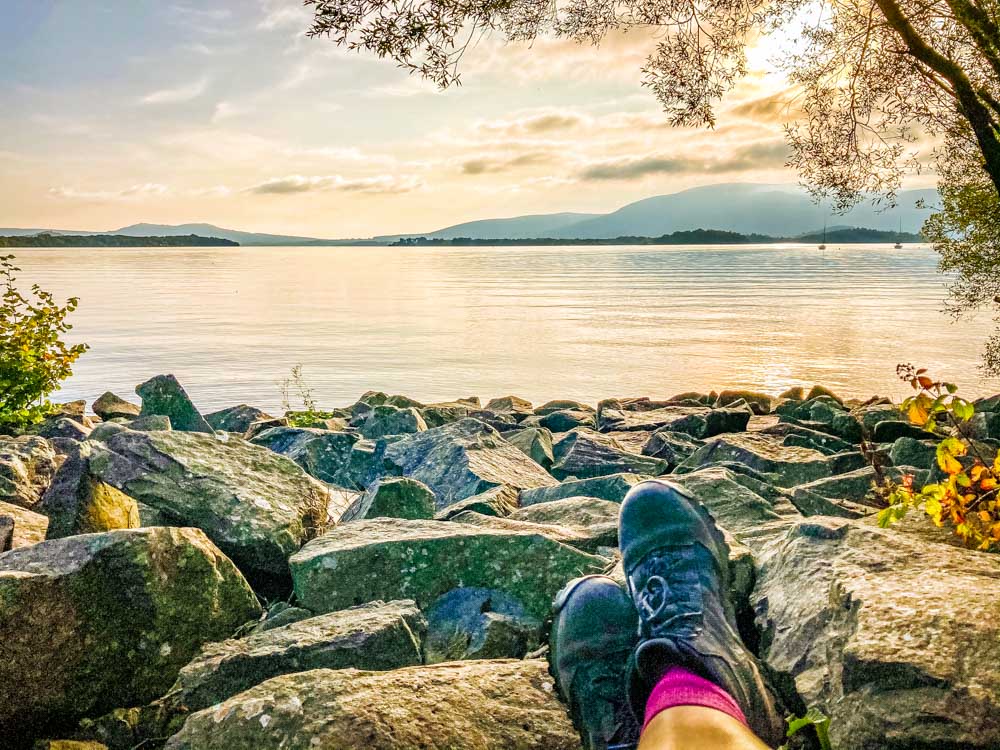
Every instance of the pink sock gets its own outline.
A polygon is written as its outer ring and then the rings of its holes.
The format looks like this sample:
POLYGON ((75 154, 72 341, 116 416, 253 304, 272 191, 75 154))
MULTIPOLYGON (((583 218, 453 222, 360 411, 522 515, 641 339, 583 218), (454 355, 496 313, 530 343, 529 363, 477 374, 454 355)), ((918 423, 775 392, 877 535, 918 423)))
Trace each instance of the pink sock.
POLYGON ((715 684, 681 667, 671 667, 653 688, 646 704, 643 731, 657 714, 667 709, 678 706, 700 706, 718 710, 731 716, 746 726, 747 721, 740 707, 730 694, 715 684))

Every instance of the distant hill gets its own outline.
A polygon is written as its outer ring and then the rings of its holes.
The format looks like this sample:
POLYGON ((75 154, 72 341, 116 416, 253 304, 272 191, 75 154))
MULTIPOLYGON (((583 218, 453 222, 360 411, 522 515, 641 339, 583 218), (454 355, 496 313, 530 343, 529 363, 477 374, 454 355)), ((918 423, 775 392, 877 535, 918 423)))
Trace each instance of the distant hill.
MULTIPOLYGON (((599 218, 602 214, 570 213, 527 215, 518 217, 472 221, 425 233, 419 236, 438 239, 453 239, 461 237, 473 239, 499 238, 518 239, 554 236, 563 229, 593 218, 599 218)), ((374 239, 391 242, 414 235, 380 235, 374 239)))
POLYGON ((10 248, 115 247, 194 247, 239 246, 237 242, 227 239, 194 235, 166 236, 133 236, 104 234, 84 235, 56 234, 42 232, 31 235, 0 236, 0 248, 10 248))
POLYGON ((821 232, 825 223, 830 231, 845 227, 862 227, 885 232, 901 231, 911 234, 917 233, 931 210, 915 206, 920 199, 932 207, 939 202, 934 189, 900 191, 896 208, 881 212, 867 201, 843 215, 834 214, 827 206, 814 204, 804 189, 794 185, 781 185, 733 183, 704 186, 633 202, 607 214, 562 212, 470 221, 430 231, 377 236, 371 239, 324 239, 301 236, 257 233, 228 229, 205 223, 170 225, 141 223, 102 233, 44 229, 0 229, 0 235, 17 236, 48 232, 55 235, 198 236, 226 239, 248 246, 386 245, 404 238, 421 237, 432 239, 611 239, 619 237, 659 237, 682 231, 693 231, 705 228, 747 235, 759 234, 774 237, 794 237, 821 232))
MULTIPOLYGON (((892 231, 884 231, 864 228, 851 227, 828 230, 825 234, 825 240, 827 244, 840 243, 919 243, 925 241, 921 235, 913 233, 892 231)), ((800 236, 798 240, 804 242, 823 242, 825 233, 816 232, 800 236)))
POLYGON ((932 206, 937 204, 937 192, 932 189, 901 191, 898 196, 898 207, 881 213, 869 203, 863 203, 844 215, 834 214, 829 208, 813 203, 805 189, 792 185, 760 185, 739 183, 705 186, 640 200, 607 214, 590 215, 575 221, 567 221, 573 214, 534 215, 459 224, 430 232, 396 235, 379 239, 421 236, 430 238, 513 239, 536 237, 609 239, 624 236, 658 237, 679 231, 694 230, 705 227, 744 234, 760 234, 778 237, 793 237, 822 230, 824 223, 891 231, 918 232, 930 210, 916 208, 917 201, 922 199, 932 206))

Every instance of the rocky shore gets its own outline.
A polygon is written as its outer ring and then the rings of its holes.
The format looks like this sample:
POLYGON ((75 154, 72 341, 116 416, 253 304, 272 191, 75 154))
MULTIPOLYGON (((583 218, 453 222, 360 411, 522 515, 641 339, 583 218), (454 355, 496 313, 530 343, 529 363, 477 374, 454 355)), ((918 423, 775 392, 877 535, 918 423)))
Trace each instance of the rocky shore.
MULTIPOLYGON (((30 434, 0 437, 0 747, 57 750, 314 750, 318 748, 572 750, 581 745, 547 670, 543 635, 552 597, 572 577, 604 570, 618 577, 616 510, 628 488, 645 478, 666 475, 695 493, 728 534, 743 636, 760 657, 790 712, 817 708, 828 716, 835 750, 1000 748, 1000 556, 963 549, 953 536, 916 515, 887 530, 876 527, 873 456, 890 476, 913 474, 918 483, 935 475, 935 442, 884 399, 845 402, 825 388, 794 389, 777 398, 743 391, 605 400, 595 406, 560 400, 537 406, 514 396, 431 404, 371 391, 345 408, 275 417, 246 404, 203 415, 172 376, 159 376, 137 387, 137 404, 107 392, 92 404, 68 403, 30 434)), ((988 450, 1000 447, 1000 396, 980 400, 971 427, 988 450)))

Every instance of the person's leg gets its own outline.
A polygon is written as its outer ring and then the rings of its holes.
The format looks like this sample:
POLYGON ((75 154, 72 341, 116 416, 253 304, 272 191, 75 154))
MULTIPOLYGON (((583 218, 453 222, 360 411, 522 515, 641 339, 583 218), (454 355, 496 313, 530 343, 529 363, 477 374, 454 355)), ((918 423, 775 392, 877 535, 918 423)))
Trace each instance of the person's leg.
POLYGON ((642 733, 638 750, 767 750, 768 748, 747 726, 728 714, 712 708, 685 705, 669 708, 659 713, 651 720, 642 733))
POLYGON ((729 552, 723 535, 706 509, 681 487, 661 480, 650 480, 634 486, 622 502, 619 521, 619 538, 627 584, 639 618, 639 639, 627 670, 626 685, 634 715, 646 717, 641 750, 699 750, 703 748, 746 750, 779 745, 783 739, 784 729, 774 698, 763 680, 758 662, 738 636, 734 606, 730 600, 729 552))

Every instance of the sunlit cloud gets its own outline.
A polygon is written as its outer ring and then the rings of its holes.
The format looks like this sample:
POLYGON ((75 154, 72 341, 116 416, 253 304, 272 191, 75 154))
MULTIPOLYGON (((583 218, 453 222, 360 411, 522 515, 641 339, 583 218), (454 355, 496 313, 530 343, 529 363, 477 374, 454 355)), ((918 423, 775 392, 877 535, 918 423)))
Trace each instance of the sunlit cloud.
POLYGON ((783 166, 788 156, 788 148, 782 140, 769 143, 753 144, 736 149, 720 157, 695 158, 684 156, 663 155, 649 156, 633 156, 593 163, 580 170, 577 175, 581 180, 594 181, 621 180, 635 180, 654 175, 713 174, 743 172, 783 166))
POLYGON ((193 100, 203 95, 208 90, 209 80, 206 76, 191 83, 173 88, 164 89, 155 91, 141 98, 141 102, 147 104, 164 104, 179 103, 193 100))
POLYGON ((523 167, 535 166, 550 163, 555 159, 554 154, 542 152, 535 152, 520 155, 512 158, 502 159, 471 159, 463 162, 461 166, 462 173, 468 175, 477 175, 504 172, 523 167))
POLYGON ((353 193, 390 194, 410 192, 422 188, 422 182, 412 177, 400 177, 389 175, 359 178, 346 178, 340 175, 316 176, 308 177, 300 175, 291 175, 286 177, 274 178, 245 189, 244 192, 262 195, 286 195, 313 192, 325 192, 332 191, 353 193))
POLYGON ((116 191, 106 191, 84 190, 76 188, 63 186, 50 188, 49 194, 54 197, 72 200, 91 201, 101 202, 106 201, 124 201, 145 199, 167 195, 169 191, 167 186, 156 183, 145 183, 135 185, 116 191))

